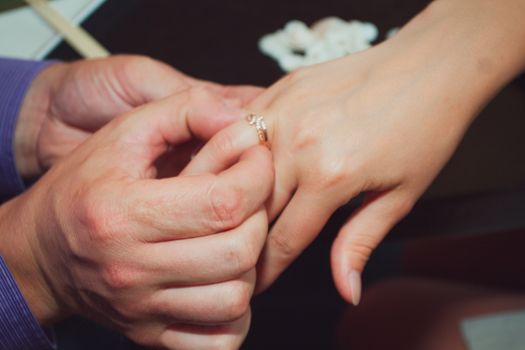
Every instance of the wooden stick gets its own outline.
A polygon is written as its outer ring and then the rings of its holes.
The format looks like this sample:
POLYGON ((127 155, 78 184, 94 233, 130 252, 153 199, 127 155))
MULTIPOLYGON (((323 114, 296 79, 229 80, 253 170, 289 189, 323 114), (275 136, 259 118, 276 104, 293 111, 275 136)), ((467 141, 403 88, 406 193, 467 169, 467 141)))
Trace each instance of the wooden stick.
POLYGON ((83 28, 75 26, 65 18, 48 3, 47 0, 25 0, 38 14, 61 34, 64 38, 82 57, 90 59, 93 58, 98 58, 107 57, 111 54, 87 32, 83 28))

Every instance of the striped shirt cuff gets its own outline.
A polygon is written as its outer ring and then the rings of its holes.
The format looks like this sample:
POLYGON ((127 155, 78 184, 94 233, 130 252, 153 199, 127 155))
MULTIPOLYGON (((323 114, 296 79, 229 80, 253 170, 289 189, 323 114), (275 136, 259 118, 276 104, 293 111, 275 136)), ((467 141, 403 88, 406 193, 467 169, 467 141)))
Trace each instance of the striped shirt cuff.
POLYGON ((16 284, 2 257, 0 257, 0 350, 46 350, 55 348, 31 312, 28 306, 16 284))

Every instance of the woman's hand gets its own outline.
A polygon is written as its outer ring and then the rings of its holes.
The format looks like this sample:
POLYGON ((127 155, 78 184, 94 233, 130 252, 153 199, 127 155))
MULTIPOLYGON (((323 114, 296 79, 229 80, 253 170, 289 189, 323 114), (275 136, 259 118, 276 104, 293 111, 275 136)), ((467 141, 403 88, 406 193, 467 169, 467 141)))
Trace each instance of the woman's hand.
MULTIPOLYGON (((277 219, 270 233, 259 265, 258 278, 259 290, 268 287, 317 235, 335 210, 360 193, 366 193, 365 201, 341 229, 332 249, 332 268, 337 287, 346 300, 358 304, 360 296, 360 275, 372 251, 396 223, 406 214, 449 159, 475 115, 498 89, 522 69, 525 61, 525 44, 520 46, 501 40, 501 17, 507 18, 508 35, 525 35, 525 28, 514 11, 525 8, 524 0, 508 0, 511 10, 491 1, 442 1, 435 2, 392 39, 370 50, 332 62, 296 71, 277 83, 248 106, 249 110, 265 116, 276 170, 276 179, 273 195, 268 203, 270 219, 277 219)), ((185 175, 213 171, 230 162, 245 148, 257 142, 254 129, 243 122, 221 131, 207 144, 185 170, 185 175)))
POLYGON ((38 176, 61 158, 68 154, 87 138, 117 115, 149 102, 157 100, 193 87, 202 87, 229 101, 231 105, 241 106, 249 102, 263 90, 248 86, 224 86, 191 78, 163 63, 146 57, 136 56, 115 56, 105 59, 80 61, 70 64, 63 63, 53 64, 42 71, 33 82, 25 98, 19 115, 15 137, 15 156, 17 167, 24 178, 38 176))

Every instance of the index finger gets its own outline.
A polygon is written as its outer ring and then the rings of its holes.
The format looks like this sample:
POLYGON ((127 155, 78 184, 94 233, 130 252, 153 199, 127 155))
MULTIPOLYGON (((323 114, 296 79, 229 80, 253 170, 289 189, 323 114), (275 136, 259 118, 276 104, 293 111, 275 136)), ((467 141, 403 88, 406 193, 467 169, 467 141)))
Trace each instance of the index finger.
POLYGON ((194 157, 181 173, 181 175, 195 175, 209 173, 215 174, 219 171, 229 166, 235 162, 245 150, 258 144, 258 138, 253 128, 245 120, 241 120, 225 128, 213 136, 194 157))
POLYGON ((142 240, 151 242, 186 238, 202 236, 231 229, 238 226, 264 204, 271 192, 273 185, 273 166, 270 152, 264 147, 258 146, 252 148, 243 155, 238 163, 216 175, 208 174, 193 176, 182 176, 159 180, 146 180, 135 183, 128 194, 129 202, 129 217, 133 218, 135 228, 142 240))
MULTIPOLYGON (((190 162, 182 172, 181 174, 188 175, 211 173, 216 173, 222 168, 233 164, 244 150, 259 143, 256 129, 244 120, 240 121, 225 128, 213 136, 190 162)), ((272 153, 274 154, 275 178, 273 192, 267 203, 267 209, 271 221, 273 221, 281 211, 289 200, 296 188, 297 184, 297 175, 290 159, 285 152, 281 151, 282 147, 278 144, 277 136, 272 137, 272 131, 275 125, 268 125, 270 131, 268 135, 270 144, 274 143, 272 146, 272 153)))

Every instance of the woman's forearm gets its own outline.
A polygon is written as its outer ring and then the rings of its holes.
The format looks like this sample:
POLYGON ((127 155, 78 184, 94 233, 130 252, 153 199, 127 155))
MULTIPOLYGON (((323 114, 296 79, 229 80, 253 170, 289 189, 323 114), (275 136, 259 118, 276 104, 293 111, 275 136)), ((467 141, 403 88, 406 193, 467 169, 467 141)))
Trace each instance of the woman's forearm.
POLYGON ((482 107, 506 84, 525 69, 525 22, 522 17, 525 12, 525 0, 436 0, 404 27, 397 36, 383 44, 381 48, 392 61, 383 66, 394 71, 421 70, 421 79, 427 79, 429 97, 434 94, 440 98, 445 94, 447 100, 456 102, 466 109, 464 115, 473 118, 482 107))

